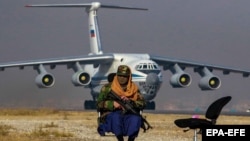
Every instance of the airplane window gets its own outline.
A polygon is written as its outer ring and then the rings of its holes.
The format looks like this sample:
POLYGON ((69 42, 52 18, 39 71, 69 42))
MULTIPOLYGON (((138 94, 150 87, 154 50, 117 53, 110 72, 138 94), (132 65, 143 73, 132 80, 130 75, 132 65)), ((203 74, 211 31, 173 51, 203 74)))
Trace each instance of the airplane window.
POLYGON ((160 73, 160 70, 157 64, 153 63, 141 63, 135 66, 137 67, 134 68, 137 68, 135 69, 146 74, 151 73, 153 72, 157 74, 160 73))
POLYGON ((140 65, 140 70, 143 69, 143 65, 140 65))
POLYGON ((157 67, 154 63, 153 67, 154 65, 154 69, 157 69, 157 67))

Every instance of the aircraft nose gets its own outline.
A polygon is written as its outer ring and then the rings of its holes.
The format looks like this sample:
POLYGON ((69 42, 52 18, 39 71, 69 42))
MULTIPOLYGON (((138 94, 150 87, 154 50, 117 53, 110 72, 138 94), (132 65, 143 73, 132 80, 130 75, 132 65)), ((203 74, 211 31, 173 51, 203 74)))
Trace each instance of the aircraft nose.
POLYGON ((146 78, 146 84, 149 85, 157 85, 159 82, 160 81, 158 75, 155 73, 149 73, 146 78))

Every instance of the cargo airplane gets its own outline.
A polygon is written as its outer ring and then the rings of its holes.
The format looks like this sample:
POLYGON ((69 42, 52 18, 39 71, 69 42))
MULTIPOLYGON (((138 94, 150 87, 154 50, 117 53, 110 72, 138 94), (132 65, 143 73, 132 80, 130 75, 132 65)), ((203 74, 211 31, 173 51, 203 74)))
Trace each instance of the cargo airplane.
POLYGON ((86 12, 88 15, 88 22, 90 46, 90 53, 85 55, 73 57, 67 57, 38 60, 24 61, 0 63, 0 70, 3 71, 7 68, 16 67, 22 70, 25 67, 32 67, 39 73, 35 79, 37 86, 41 88, 47 88, 52 87, 55 83, 55 79, 54 75, 48 72, 45 67, 46 66, 50 67, 50 69, 54 69, 58 65, 63 65, 75 72, 72 75, 72 83, 76 86, 81 86, 86 88, 90 88, 93 100, 88 100, 84 102, 85 109, 91 109, 95 108, 95 102, 102 85, 108 82, 114 75, 119 65, 124 64, 129 66, 132 70, 132 80, 137 83, 141 92, 148 103, 147 109, 155 109, 155 103, 153 100, 156 96, 158 91, 160 88, 163 81, 162 75, 162 71, 171 71, 172 75, 170 79, 170 83, 173 88, 188 87, 192 81, 191 75, 183 70, 188 67, 193 68, 194 72, 198 73, 201 77, 198 86, 203 90, 213 90, 217 89, 221 86, 221 82, 220 78, 212 73, 213 70, 218 70, 223 72, 223 74, 228 74, 231 72, 243 74, 243 77, 249 77, 250 71, 221 66, 178 59, 152 55, 147 53, 143 54, 115 53, 104 53, 100 40, 100 33, 97 18, 97 12, 99 8, 125 9, 126 10, 149 10, 144 8, 128 7, 112 5, 105 5, 98 2, 93 2, 91 3, 69 4, 42 4, 26 5, 26 7, 71 7, 86 8, 86 12))

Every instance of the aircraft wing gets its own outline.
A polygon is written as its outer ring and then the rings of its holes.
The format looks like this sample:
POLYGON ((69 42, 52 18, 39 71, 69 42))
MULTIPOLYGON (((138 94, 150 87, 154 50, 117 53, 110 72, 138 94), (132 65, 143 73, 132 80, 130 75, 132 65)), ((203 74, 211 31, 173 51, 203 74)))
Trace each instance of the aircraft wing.
POLYGON ((38 60, 22 61, 10 62, 4 63, 0 63, 0 70, 2 70, 2 71, 6 68, 14 67, 18 67, 21 69, 22 69, 27 66, 31 66, 36 67, 42 64, 44 66, 48 65, 52 67, 54 67, 57 65, 65 65, 69 66, 74 64, 77 62, 80 64, 101 64, 111 62, 113 61, 114 57, 112 54, 105 54, 100 55, 88 55, 69 57, 63 57, 59 58, 43 59, 38 60))
POLYGON ((196 62, 194 61, 190 61, 178 59, 172 58, 162 57, 160 56, 150 55, 150 59, 154 61, 165 68, 165 70, 176 64, 178 64, 182 69, 188 67, 193 67, 195 72, 200 70, 201 69, 206 68, 211 71, 214 70, 220 70, 224 73, 222 74, 229 74, 231 72, 237 73, 241 73, 243 76, 244 77, 248 77, 250 73, 250 70, 239 69, 237 68, 222 66, 210 64, 196 62))

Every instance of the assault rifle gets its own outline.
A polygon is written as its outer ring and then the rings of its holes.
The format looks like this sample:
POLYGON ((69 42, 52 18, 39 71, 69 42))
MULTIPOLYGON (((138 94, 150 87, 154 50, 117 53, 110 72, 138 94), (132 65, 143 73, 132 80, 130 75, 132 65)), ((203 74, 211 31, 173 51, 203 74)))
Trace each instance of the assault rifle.
POLYGON ((123 113, 124 111, 124 113, 131 112, 133 114, 140 116, 142 120, 141 128, 144 130, 145 133, 146 131, 147 130, 151 128, 151 129, 153 128, 149 123, 140 113, 135 110, 131 100, 124 100, 122 99, 111 90, 110 94, 109 95, 112 99, 119 103, 124 109, 123 113))

